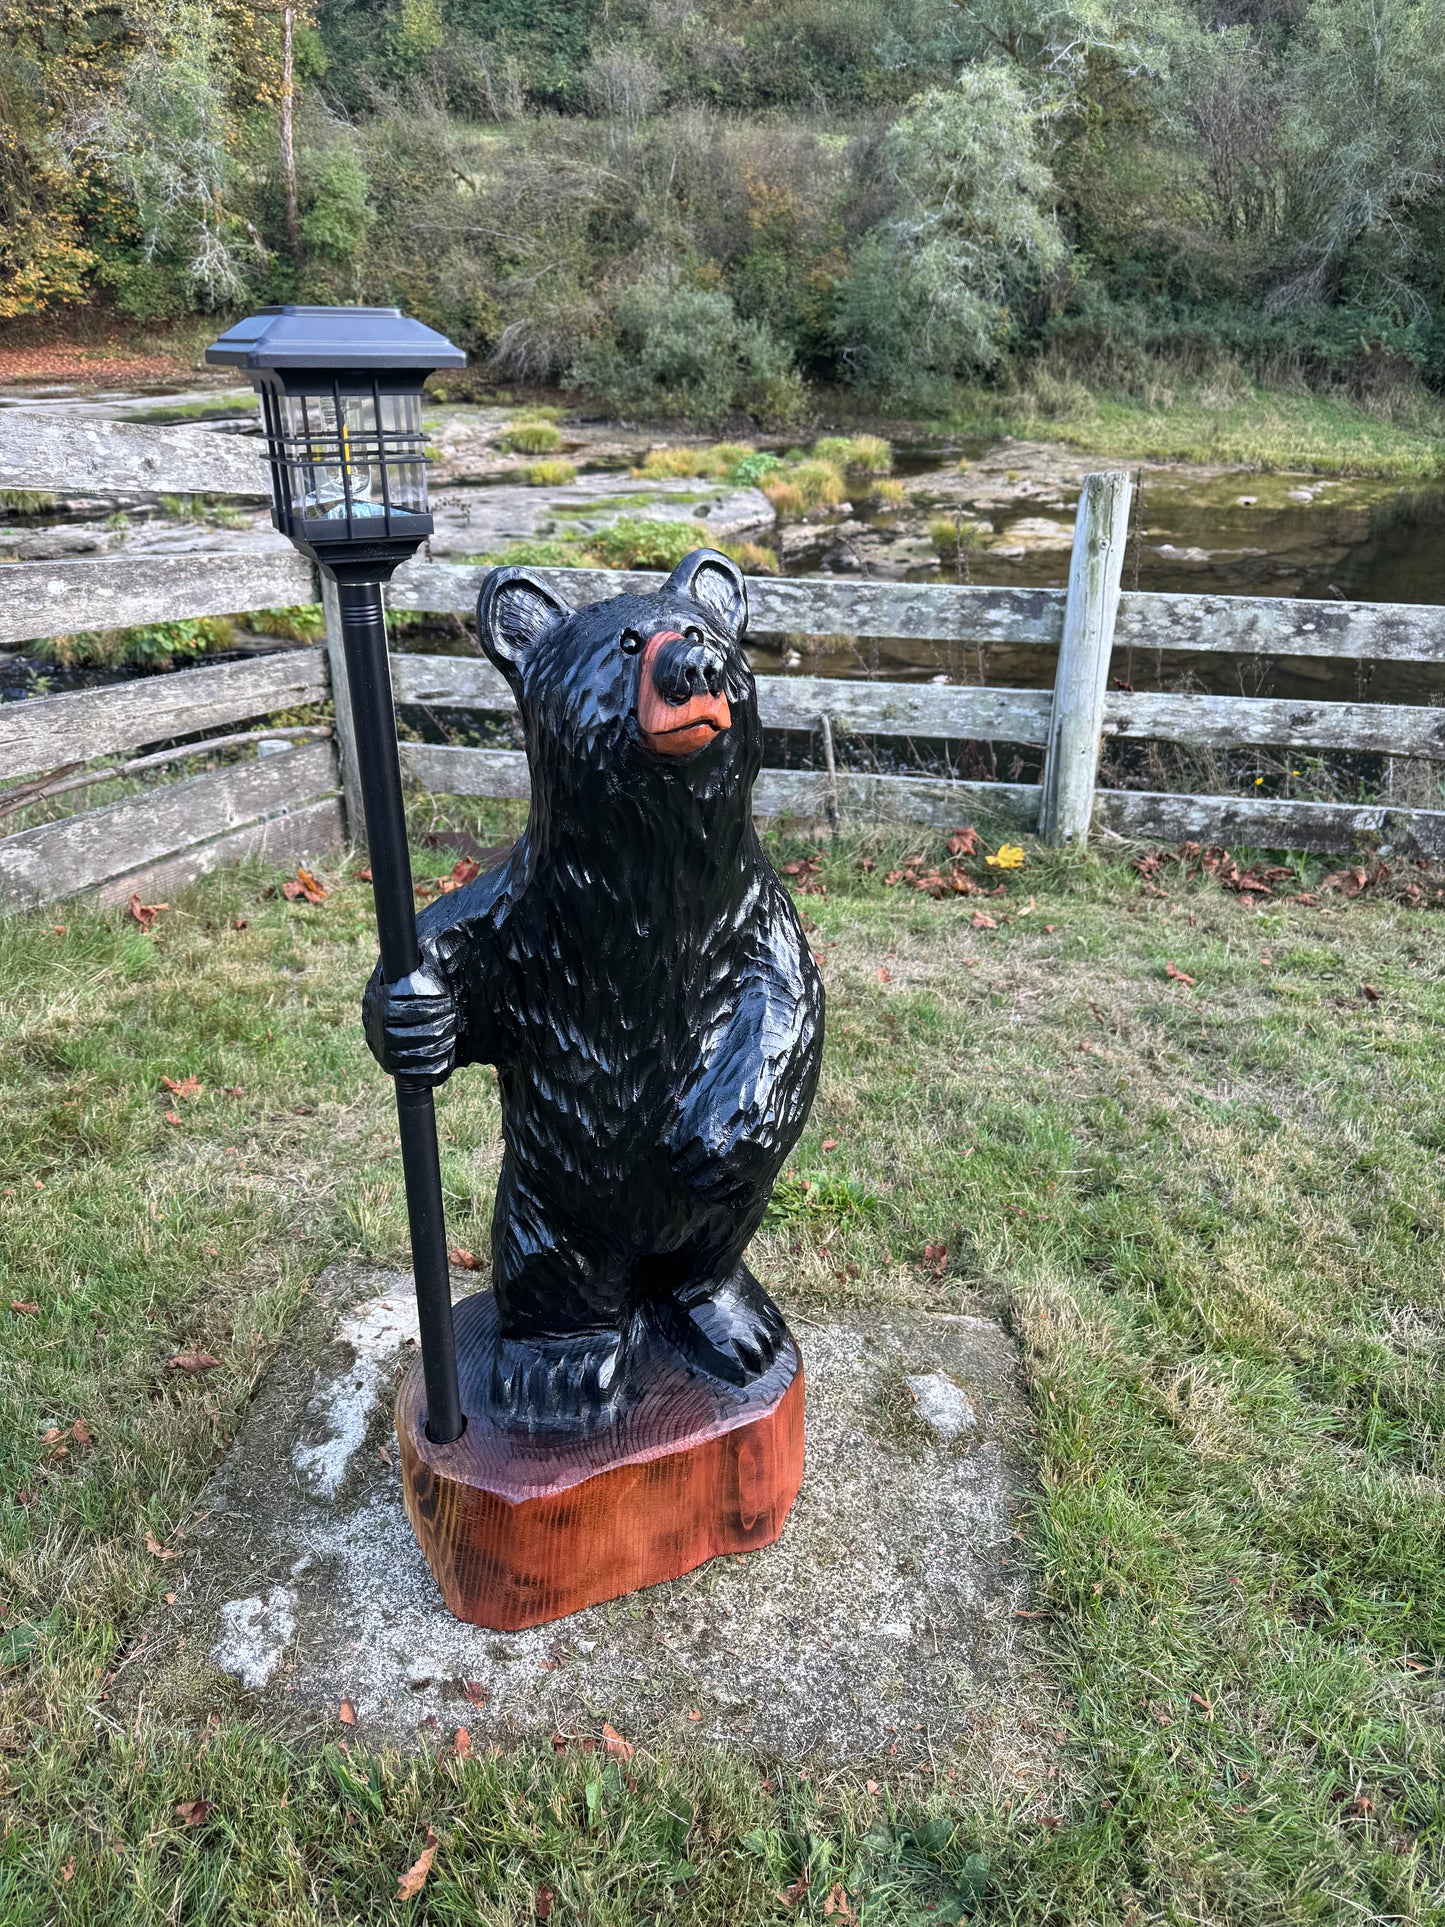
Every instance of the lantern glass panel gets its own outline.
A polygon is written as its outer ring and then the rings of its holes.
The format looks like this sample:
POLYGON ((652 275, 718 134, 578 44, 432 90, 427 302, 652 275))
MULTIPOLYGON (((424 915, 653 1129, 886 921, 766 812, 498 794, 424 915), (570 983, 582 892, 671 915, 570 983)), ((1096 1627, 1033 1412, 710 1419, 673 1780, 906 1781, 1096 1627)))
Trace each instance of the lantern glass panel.
POLYGON ((374 389, 357 393, 279 393, 275 399, 281 458, 281 475, 289 514, 298 523, 333 522, 346 526, 386 520, 395 515, 426 515, 427 503, 420 394, 381 393, 374 389))

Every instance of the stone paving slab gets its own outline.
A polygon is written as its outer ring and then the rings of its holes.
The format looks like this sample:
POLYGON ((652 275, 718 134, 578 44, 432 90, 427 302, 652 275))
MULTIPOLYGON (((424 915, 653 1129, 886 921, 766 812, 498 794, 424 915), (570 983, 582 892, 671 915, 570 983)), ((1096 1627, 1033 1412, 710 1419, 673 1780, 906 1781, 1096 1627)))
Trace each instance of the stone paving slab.
POLYGON ((336 1270, 321 1280, 313 1305, 255 1399, 234 1448, 206 1494, 175 1604, 153 1618, 122 1697, 142 1696, 155 1713, 198 1721, 217 1705, 250 1710, 283 1729, 312 1728, 349 1700, 363 1734, 407 1742, 467 1725, 474 1745, 614 1727, 624 1732, 686 1735, 789 1759, 814 1757, 836 1763, 943 1757, 1019 1697, 1022 1594, 1009 1555, 1026 1417, 1011 1340, 988 1319, 893 1311, 793 1323, 807 1369, 807 1461, 802 1491, 779 1543, 760 1552, 713 1561, 687 1577, 519 1634, 463 1626, 448 1614, 405 1522, 391 1428, 391 1394, 417 1342, 410 1278, 400 1274, 336 1270))

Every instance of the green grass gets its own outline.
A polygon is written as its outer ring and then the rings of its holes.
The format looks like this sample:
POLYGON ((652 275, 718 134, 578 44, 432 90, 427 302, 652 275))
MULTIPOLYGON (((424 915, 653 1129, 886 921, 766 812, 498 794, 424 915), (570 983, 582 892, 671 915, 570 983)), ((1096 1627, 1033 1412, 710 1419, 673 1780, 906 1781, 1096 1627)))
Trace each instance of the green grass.
POLYGON ((1256 385, 1240 377, 1215 385, 1166 372, 1141 395, 1116 393, 1040 372, 1015 395, 982 389, 962 391, 946 426, 957 435, 1058 441, 1098 456, 1126 459, 1237 464, 1247 467, 1364 475, 1396 480, 1436 479, 1445 472, 1445 405, 1421 389, 1369 406, 1344 396, 1256 385))
MULTIPOLYGON (((570 1923, 822 1921, 836 1881, 873 1927, 975 1917, 994 1923, 1338 1923, 1445 1920, 1440 1722, 1445 1626, 1445 1170, 1445 1005, 1438 914, 1365 898, 1249 908, 1206 882, 1167 879, 1153 896, 1123 863, 1030 853, 975 929, 976 897, 934 899, 882 881, 902 847, 842 842, 799 900, 829 985, 828 1056, 814 1113, 754 1254, 794 1310, 890 1303, 1003 1316, 1017 1337, 1038 1426, 1024 1551, 1034 1592, 1028 1666, 1044 1732, 1028 1761, 963 1754, 957 1780, 873 1767, 800 1779, 702 1748, 637 1756, 625 1773, 588 1755, 519 1746, 471 1760, 281 1741, 229 1716, 196 1733, 116 1716, 105 1692, 144 1614, 184 1578, 185 1525, 290 1317, 331 1261, 404 1262, 405 1229, 388 1088, 363 1051, 355 1005, 373 954, 368 890, 332 864, 325 904, 288 903, 261 872, 220 875, 175 898, 148 935, 126 917, 66 906, 0 923, 0 1345, 0 1921, 12 1923, 532 1922, 542 1886, 570 1923), (431 1827, 440 1847, 422 1900, 393 1898, 431 1827), (173 1352, 200 1346, 224 1362, 200 1381, 164 1369, 173 1352), (191 1072, 204 1089, 176 1099, 160 1083, 191 1072), (201 1797, 212 1811, 188 1828, 174 1808, 201 1797)), ((460 1077, 438 1102, 452 1232, 479 1247, 497 1125, 490 1080, 460 1077)), ((491 841, 509 814, 455 813, 491 841)), ((451 853, 416 852, 419 872, 448 870, 451 853)))

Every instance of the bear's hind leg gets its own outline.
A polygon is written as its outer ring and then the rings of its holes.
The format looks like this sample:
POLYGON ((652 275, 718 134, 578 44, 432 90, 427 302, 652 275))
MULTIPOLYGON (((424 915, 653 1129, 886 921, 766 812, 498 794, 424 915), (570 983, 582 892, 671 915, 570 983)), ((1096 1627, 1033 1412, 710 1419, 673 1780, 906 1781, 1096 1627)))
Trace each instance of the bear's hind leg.
POLYGON ((720 1279, 715 1273, 676 1282, 666 1291, 649 1296, 649 1310, 660 1333, 697 1369, 739 1386, 769 1370, 786 1336, 786 1325, 779 1308, 740 1258, 720 1279))

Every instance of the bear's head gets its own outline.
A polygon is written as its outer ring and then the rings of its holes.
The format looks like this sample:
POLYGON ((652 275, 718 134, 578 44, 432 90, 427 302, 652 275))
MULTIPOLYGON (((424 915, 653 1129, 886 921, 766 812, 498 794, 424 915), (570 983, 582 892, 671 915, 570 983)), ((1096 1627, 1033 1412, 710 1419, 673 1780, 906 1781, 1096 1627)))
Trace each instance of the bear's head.
POLYGON ((742 646, 747 620, 746 584, 736 564, 718 552, 698 549, 683 560, 659 589, 649 594, 624 594, 575 610, 550 586, 521 567, 494 568, 483 581, 476 625, 484 652, 511 684, 523 719, 536 813, 561 810, 574 823, 615 832, 648 812, 694 821, 700 832, 716 834, 721 816, 749 821, 751 789, 762 760, 754 678, 742 646))

